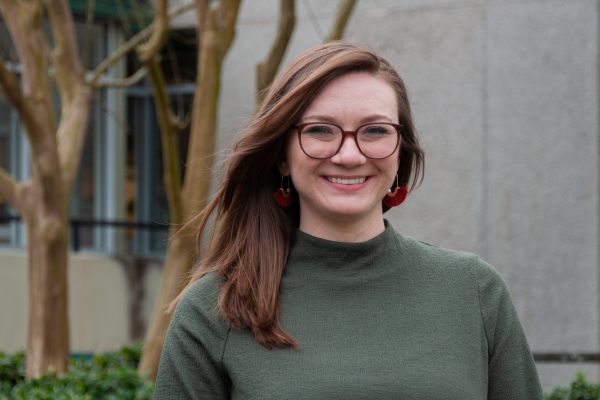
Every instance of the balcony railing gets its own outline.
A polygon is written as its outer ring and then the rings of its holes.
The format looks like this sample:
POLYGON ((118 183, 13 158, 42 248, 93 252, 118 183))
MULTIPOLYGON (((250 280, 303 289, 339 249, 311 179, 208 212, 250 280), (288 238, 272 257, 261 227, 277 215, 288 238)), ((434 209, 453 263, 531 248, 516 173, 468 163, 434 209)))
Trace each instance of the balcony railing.
MULTIPOLYGON (((98 220, 74 219, 70 219, 69 223, 71 231, 70 239, 71 241, 72 250, 76 252, 80 250, 80 230, 84 227, 105 227, 126 228, 133 229, 137 231, 141 230, 168 231, 169 225, 165 223, 149 222, 116 221, 98 220)), ((0 215, 0 224, 17 221, 21 221, 21 217, 13 215, 0 215)))

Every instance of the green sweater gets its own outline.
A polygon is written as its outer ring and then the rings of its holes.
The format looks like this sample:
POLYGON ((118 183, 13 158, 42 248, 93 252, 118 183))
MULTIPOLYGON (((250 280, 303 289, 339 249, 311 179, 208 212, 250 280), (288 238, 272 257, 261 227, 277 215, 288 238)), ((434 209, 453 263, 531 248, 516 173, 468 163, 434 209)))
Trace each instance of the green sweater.
POLYGON ((155 390, 154 399, 457 399, 544 399, 535 365, 508 291, 501 277, 493 268, 472 254, 442 249, 398 234, 386 220, 385 232, 367 242, 347 243, 328 241, 297 231, 281 281, 280 314, 283 327, 302 345, 301 350, 269 350, 257 343, 250 331, 233 329, 216 311, 221 278, 211 273, 198 281, 185 293, 173 316, 164 345, 155 390))

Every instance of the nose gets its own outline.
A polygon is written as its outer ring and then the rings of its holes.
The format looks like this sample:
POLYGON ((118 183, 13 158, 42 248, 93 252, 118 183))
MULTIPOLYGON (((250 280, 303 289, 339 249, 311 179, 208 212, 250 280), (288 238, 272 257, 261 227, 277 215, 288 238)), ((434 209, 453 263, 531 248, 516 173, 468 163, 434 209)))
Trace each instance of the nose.
POLYGON ((341 147, 337 154, 332 157, 331 161, 336 164, 341 164, 347 167, 351 167, 356 166, 362 164, 366 162, 366 158, 360 151, 357 146, 355 139, 351 135, 347 135, 344 139, 341 147))

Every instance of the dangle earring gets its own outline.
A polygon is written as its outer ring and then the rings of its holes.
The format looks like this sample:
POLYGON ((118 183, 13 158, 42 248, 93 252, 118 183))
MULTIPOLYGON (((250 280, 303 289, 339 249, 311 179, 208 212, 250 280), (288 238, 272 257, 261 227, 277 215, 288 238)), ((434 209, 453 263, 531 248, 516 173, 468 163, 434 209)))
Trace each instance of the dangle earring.
POLYGON ((394 207, 400 205, 406 199, 408 192, 407 187, 399 187, 398 179, 398 175, 396 175, 397 180, 395 189, 392 193, 391 189, 388 189, 388 193, 386 195, 382 200, 383 204, 389 207, 394 207))
POLYGON ((283 180, 284 176, 282 174, 281 187, 281 188, 274 193, 274 196, 278 205, 282 207, 287 207, 291 205, 292 203, 293 198, 291 195, 291 190, 289 186, 290 184, 290 177, 288 174, 288 186, 287 190, 283 190, 283 180))

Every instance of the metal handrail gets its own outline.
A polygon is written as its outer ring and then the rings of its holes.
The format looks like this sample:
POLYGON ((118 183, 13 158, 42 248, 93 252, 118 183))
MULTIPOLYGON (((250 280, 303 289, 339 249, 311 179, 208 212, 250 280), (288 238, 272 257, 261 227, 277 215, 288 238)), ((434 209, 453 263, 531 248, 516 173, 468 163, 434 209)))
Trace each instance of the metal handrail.
MULTIPOLYGON (((125 228, 147 229, 158 230, 169 230, 169 224, 153 222, 142 222, 120 221, 94 220, 74 219, 70 219, 69 223, 72 230, 72 245, 75 252, 79 251, 79 230, 81 226, 111 226, 125 228)), ((15 215, 0 215, 0 223, 3 223, 15 221, 20 221, 22 217, 15 215)))
POLYGON ((570 363, 600 362, 600 353, 542 353, 534 352, 533 357, 536 362, 547 362, 570 363))

